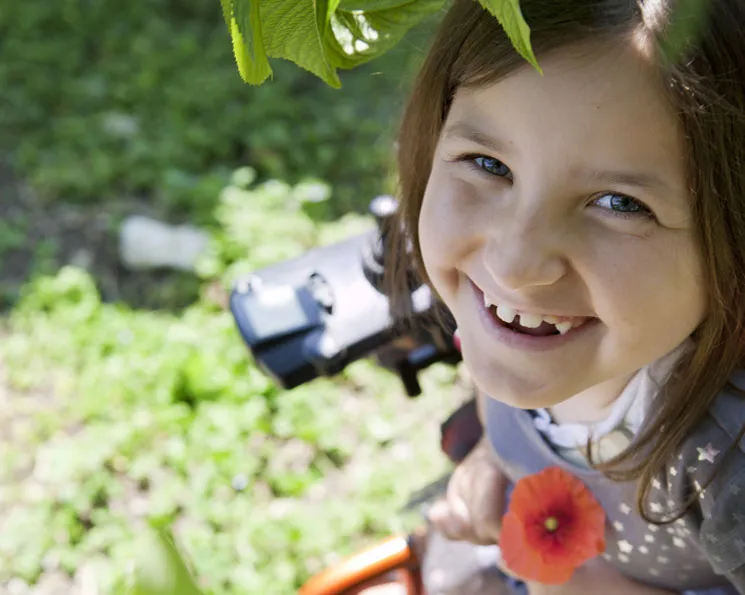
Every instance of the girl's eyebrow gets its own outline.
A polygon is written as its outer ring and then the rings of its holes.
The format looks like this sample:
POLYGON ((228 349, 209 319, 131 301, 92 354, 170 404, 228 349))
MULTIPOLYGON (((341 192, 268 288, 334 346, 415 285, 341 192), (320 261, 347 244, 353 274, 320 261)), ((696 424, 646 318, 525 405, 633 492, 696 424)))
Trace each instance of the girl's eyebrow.
POLYGON ((448 138, 459 138, 473 142, 496 152, 503 154, 509 152, 507 143, 495 137, 489 135, 483 132, 482 128, 473 125, 473 124, 460 120, 446 126, 443 132, 443 137, 448 138))
POLYGON ((638 172, 606 170, 590 170, 584 169, 576 172, 582 177, 596 183, 628 186, 659 193, 664 196, 672 194, 674 190, 671 186, 666 183, 658 176, 650 172, 638 172))

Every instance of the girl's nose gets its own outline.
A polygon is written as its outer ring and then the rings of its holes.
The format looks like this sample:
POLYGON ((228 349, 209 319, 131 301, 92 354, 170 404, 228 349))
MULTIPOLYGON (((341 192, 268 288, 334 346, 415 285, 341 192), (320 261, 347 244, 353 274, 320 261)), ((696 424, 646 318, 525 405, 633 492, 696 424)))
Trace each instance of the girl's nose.
POLYGON ((551 285, 557 282, 566 274, 568 265, 565 258, 560 235, 548 225, 537 218, 524 222, 513 220, 497 226, 490 235, 486 243, 484 253, 484 265, 498 285, 506 290, 516 291, 551 285))

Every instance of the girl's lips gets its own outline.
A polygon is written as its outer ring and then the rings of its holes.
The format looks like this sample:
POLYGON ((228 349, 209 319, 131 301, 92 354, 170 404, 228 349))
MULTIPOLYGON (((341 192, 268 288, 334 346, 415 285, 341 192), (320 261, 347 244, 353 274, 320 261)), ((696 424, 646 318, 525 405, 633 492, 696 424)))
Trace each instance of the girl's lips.
POLYGON ((565 335, 534 336, 517 332, 508 328, 496 319, 485 305, 483 293, 471 280, 470 284, 473 289, 473 294, 478 314, 484 328, 492 339, 508 346, 525 351, 546 351, 556 348, 581 337, 592 331, 600 324, 600 320, 596 318, 588 318, 586 322, 570 330, 565 335))

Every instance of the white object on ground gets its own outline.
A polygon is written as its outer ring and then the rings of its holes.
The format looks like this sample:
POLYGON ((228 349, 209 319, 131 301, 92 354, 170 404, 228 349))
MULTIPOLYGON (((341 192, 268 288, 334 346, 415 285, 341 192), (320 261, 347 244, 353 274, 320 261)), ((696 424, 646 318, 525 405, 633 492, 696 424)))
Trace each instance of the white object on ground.
POLYGON ((120 230, 119 255, 122 263, 128 268, 134 270, 142 270, 162 268, 168 268, 186 271, 193 271, 200 256, 207 250, 210 238, 207 233, 193 226, 187 225, 173 226, 145 216, 131 216, 124 221, 120 230))

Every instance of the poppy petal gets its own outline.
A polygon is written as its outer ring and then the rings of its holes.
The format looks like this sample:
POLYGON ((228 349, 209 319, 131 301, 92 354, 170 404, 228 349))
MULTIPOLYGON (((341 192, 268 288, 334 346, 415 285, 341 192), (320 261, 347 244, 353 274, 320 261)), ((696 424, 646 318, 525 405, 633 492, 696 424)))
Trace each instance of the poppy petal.
POLYGON ((564 584, 570 580, 576 570, 575 567, 559 565, 555 566, 544 565, 539 567, 536 573, 536 579, 530 579, 544 584, 553 585, 564 584))
POLYGON ((502 552, 502 557, 507 567, 510 571, 527 580, 534 580, 536 570, 542 566, 542 560, 536 551, 527 546, 523 526, 518 516, 509 512, 503 518, 500 536, 500 545, 502 552))

